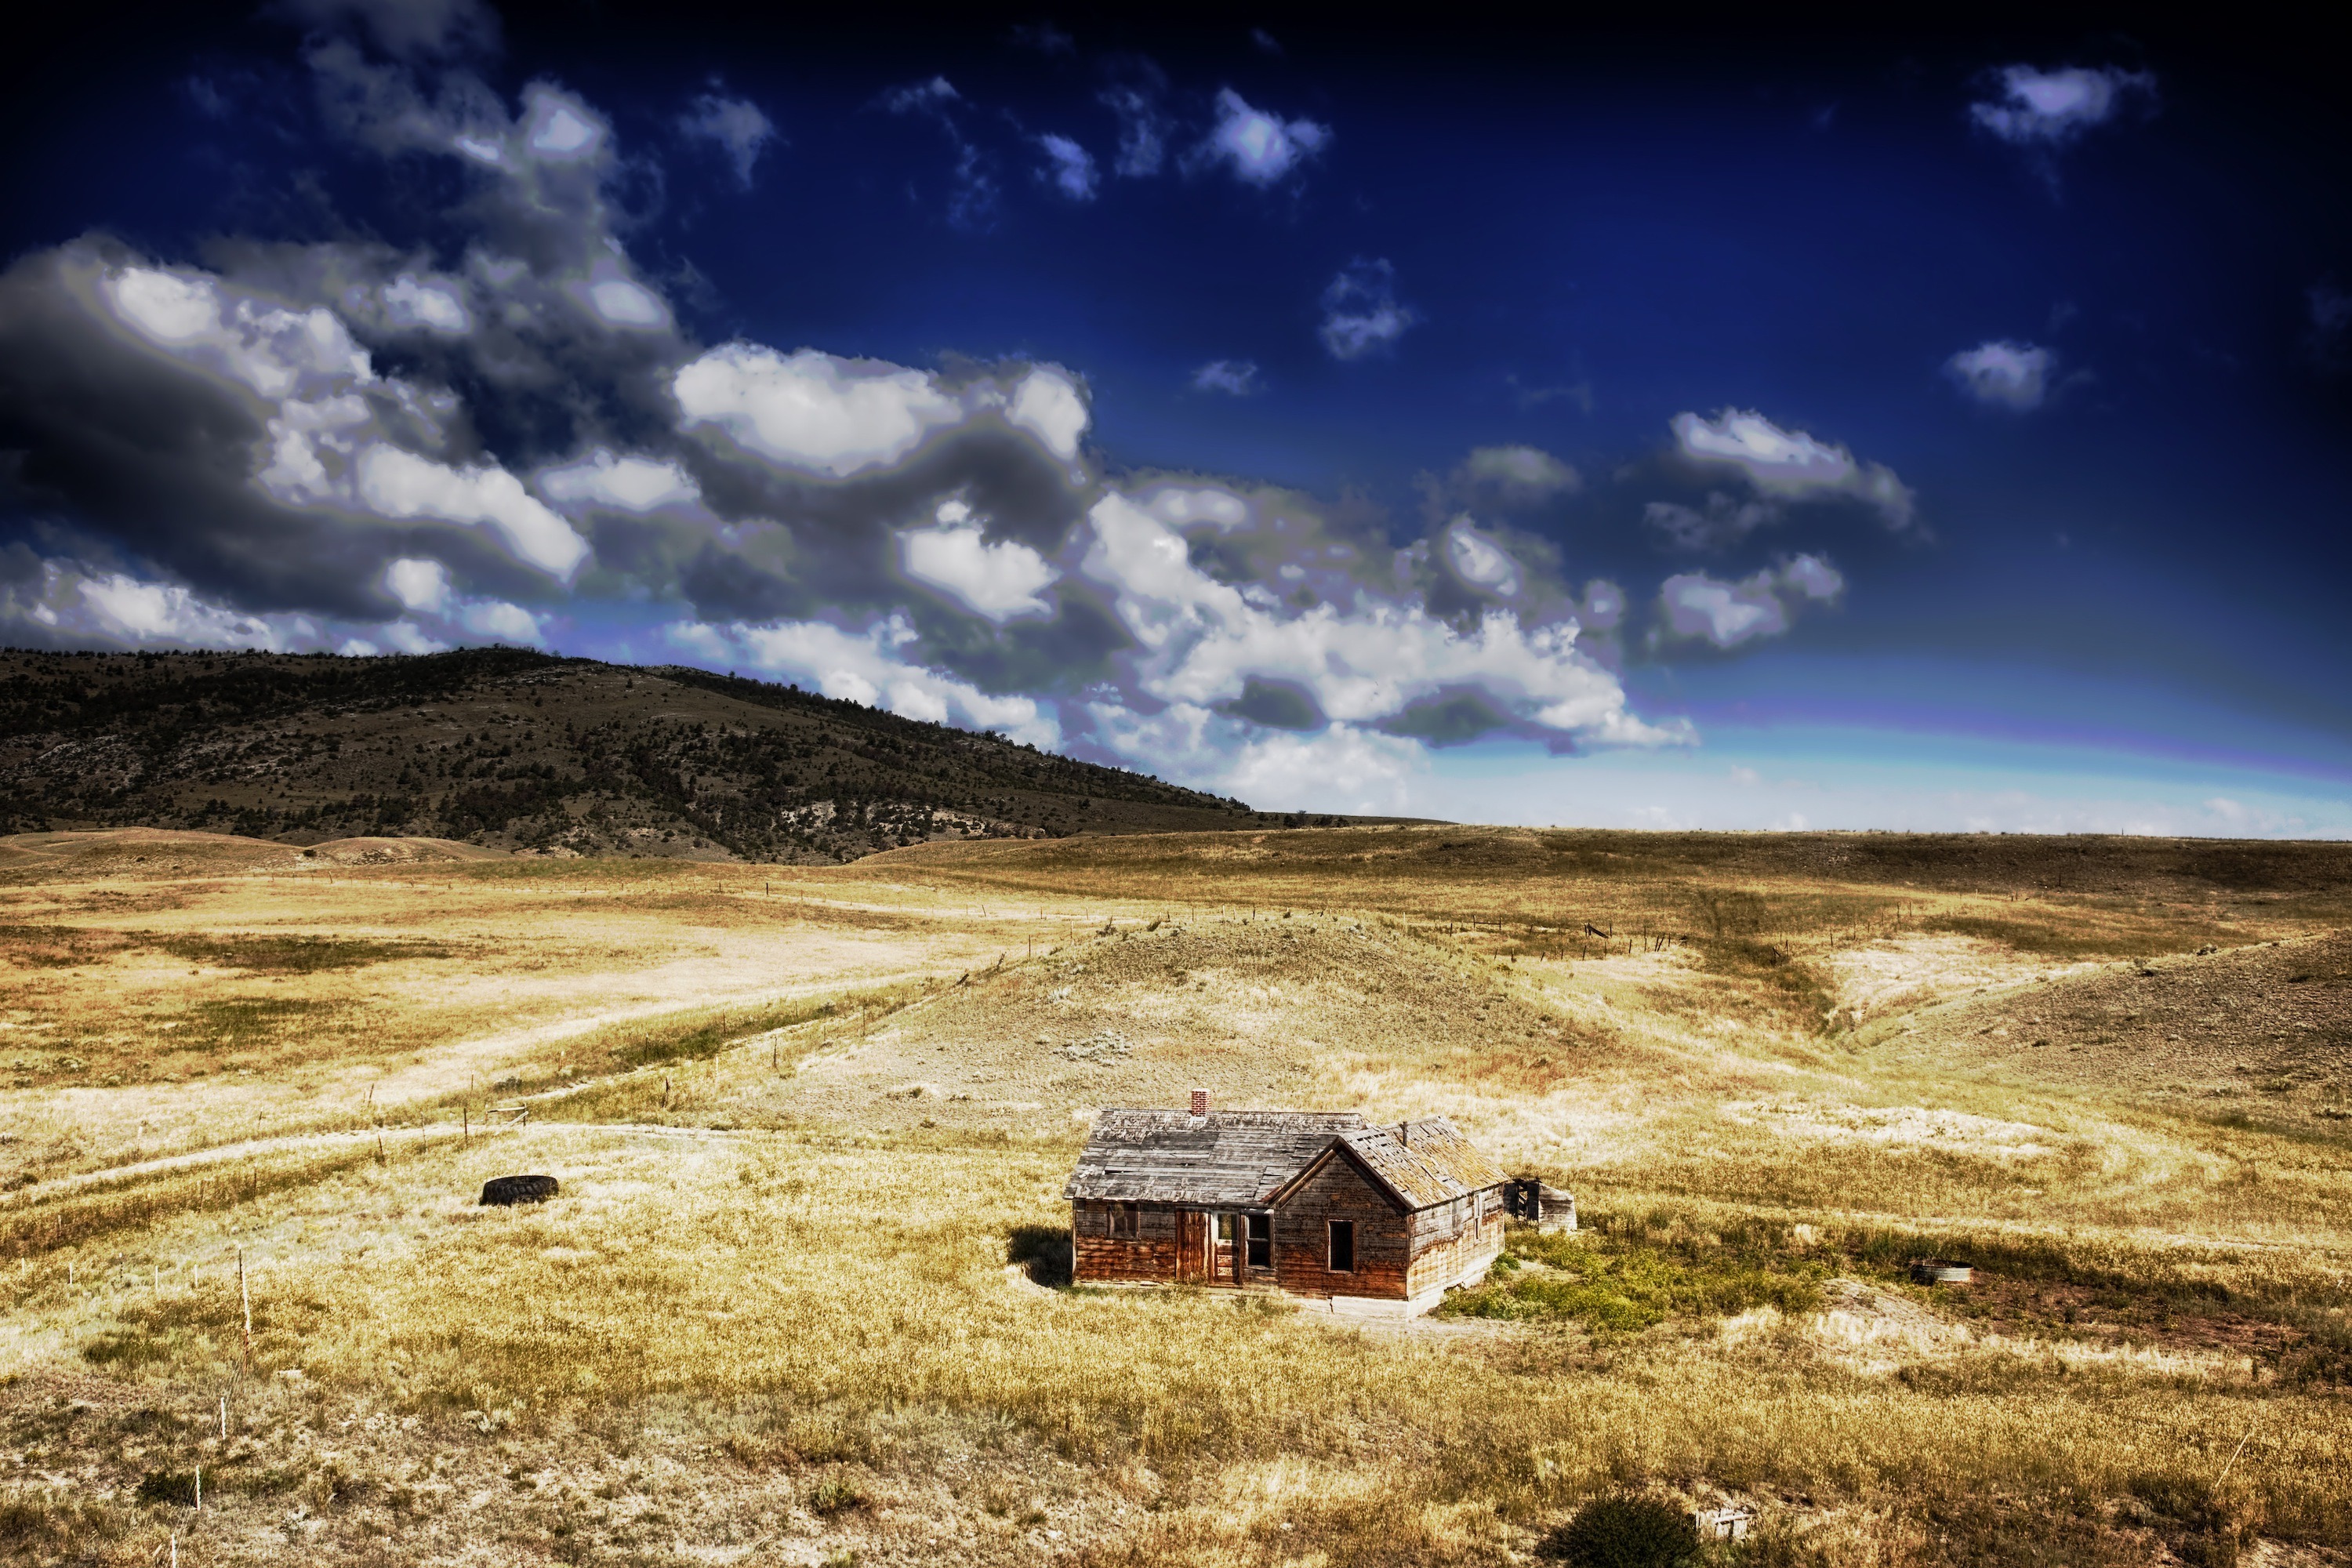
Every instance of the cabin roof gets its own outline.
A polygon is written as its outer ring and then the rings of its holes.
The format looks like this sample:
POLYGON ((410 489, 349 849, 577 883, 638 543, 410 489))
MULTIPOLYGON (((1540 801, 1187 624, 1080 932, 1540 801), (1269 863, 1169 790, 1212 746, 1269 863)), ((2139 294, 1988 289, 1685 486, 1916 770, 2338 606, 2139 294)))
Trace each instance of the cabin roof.
POLYGON ((1073 1199, 1181 1203, 1203 1206, 1260 1205, 1328 1148, 1337 1135, 1369 1125, 1354 1112, 1217 1111, 1197 1118, 1183 1110, 1106 1108, 1098 1115, 1064 1194, 1073 1199))
POLYGON ((1443 1117, 1405 1123, 1400 1127, 1372 1126, 1341 1135, 1339 1140, 1379 1180, 1411 1208, 1423 1208, 1462 1197, 1510 1180, 1505 1172, 1443 1117))
POLYGON ((1100 1111, 1064 1193, 1071 1200, 1168 1203, 1202 1206, 1256 1206, 1267 1204, 1334 1148, 1343 1144, 1355 1162, 1408 1209, 1431 1206, 1506 1181, 1509 1178, 1443 1118, 1410 1123, 1402 1129, 1373 1126, 1356 1112, 1285 1111, 1223 1111, 1195 1117, 1183 1110, 1108 1108, 1100 1111))

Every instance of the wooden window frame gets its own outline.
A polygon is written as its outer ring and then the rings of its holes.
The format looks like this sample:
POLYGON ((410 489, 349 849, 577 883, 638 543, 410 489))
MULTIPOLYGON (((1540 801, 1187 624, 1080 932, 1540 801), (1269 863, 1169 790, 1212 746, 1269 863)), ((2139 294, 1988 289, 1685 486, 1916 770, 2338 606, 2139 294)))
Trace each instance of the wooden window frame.
POLYGON ((1140 1240, 1140 1204, 1115 1202, 1108 1205, 1108 1234, 1113 1239, 1129 1240, 1140 1240))
POLYGON ((1333 1274, 1353 1275, 1357 1270, 1355 1223, 1352 1219, 1335 1219, 1327 1221, 1326 1272, 1333 1274), (1338 1267, 1338 1259, 1340 1250, 1339 1240, 1344 1229, 1346 1239, 1347 1268, 1338 1267))
POLYGON ((1252 1214, 1244 1216, 1244 1243, 1247 1268, 1268 1270, 1273 1265, 1272 1215, 1268 1214, 1252 1214))

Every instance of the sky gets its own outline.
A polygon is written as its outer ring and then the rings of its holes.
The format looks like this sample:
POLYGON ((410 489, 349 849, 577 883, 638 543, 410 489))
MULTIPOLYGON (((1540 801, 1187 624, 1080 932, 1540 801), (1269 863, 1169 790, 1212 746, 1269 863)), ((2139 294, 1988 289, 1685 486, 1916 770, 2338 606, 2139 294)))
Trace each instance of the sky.
POLYGON ((491 642, 755 675, 1151 773, 1268 807, 1592 826, 2352 836, 2352 119, 2316 41, 2280 32, 1843 32, 1677 13, 1674 32, 1418 19, 1381 27, 1205 11, 1177 26, 964 11, 953 22, 745 20, 688 5, 278 0, 58 16, 5 67, 0 181, 0 641, 20 647, 413 652, 491 642))

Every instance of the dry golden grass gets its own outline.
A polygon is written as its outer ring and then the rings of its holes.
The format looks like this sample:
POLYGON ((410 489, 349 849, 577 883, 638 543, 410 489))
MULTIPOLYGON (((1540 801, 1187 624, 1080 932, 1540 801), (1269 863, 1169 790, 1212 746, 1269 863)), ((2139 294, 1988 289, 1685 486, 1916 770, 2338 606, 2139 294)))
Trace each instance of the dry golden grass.
MULTIPOLYGON (((2352 1342, 2344 1316, 2352 1147, 2333 1124, 2234 1125, 2116 1084, 2000 1077, 1901 1031, 1922 1018, 2048 1016, 2130 957, 2278 936, 2328 901, 2266 863, 2252 893, 2297 907, 2259 919, 2221 894, 2184 910, 2174 871, 2021 901, 1989 891, 1759 880, 1755 865, 1643 856, 1646 839, 1579 840, 1580 873, 1512 871, 1523 836, 1451 831, 1459 869, 1320 874, 1253 861, 1247 836, 900 854, 824 873, 555 860, 92 877, 87 865, 6 888, 5 1045, 49 1059, 4 1092, 0 1342, 0 1552, 26 1561, 188 1561, 965 1562, 1391 1563, 1516 1562, 1583 1499, 1619 1486, 1761 1510, 1760 1561, 1827 1563, 2213 1561, 2351 1548, 2352 1342), (1360 1331, 1275 1300, 1067 1290, 1062 1179, 1092 1105, 1163 1101, 1198 1082, 1229 1103, 1318 1103, 1454 1117, 1501 1157, 1576 1188, 1596 1233, 1514 1247, 1518 1268, 1423 1326, 1360 1331), (483 1178, 527 1168, 560 1176, 560 1198, 522 1212, 475 1206, 483 1178), (1970 1256, 1986 1274, 1969 1292, 1912 1287, 1901 1264, 1923 1253, 1970 1256), (481 1131, 488 1101, 545 1093, 520 1131, 481 1131), (265 1000, 310 1021, 242 1034, 223 1021, 265 1000), (1581 947, 1536 910, 1608 912, 1581 947), (235 1269, 242 1248, 253 1296, 249 1360, 235 1269), (53 1063, 66 1039, 102 1041, 72 1070, 53 1063), (181 1495, 203 1464, 207 1510, 181 1495)), ((1307 864, 1368 851, 1346 831, 1268 836, 1307 864)))

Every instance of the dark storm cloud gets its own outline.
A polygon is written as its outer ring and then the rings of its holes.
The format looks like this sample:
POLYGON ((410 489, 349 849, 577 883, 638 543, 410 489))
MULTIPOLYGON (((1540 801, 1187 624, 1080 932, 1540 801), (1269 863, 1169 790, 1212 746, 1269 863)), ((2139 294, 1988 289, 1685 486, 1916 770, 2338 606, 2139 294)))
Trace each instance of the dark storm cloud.
POLYGON ((260 494, 249 482, 253 450, 265 438, 267 405, 217 378, 161 359, 109 321, 92 291, 102 262, 95 246, 28 257, 0 276, 0 447, 17 455, 8 522, 18 530, 45 513, 71 519, 195 584, 250 608, 314 608, 363 615, 389 606, 365 585, 382 560, 382 544, 320 528, 316 520, 260 494))
POLYGON ((1321 729, 1327 720, 1311 694, 1295 683, 1267 680, 1252 675, 1244 679, 1241 696, 1223 705, 1220 711, 1271 728, 1302 731, 1321 729))

